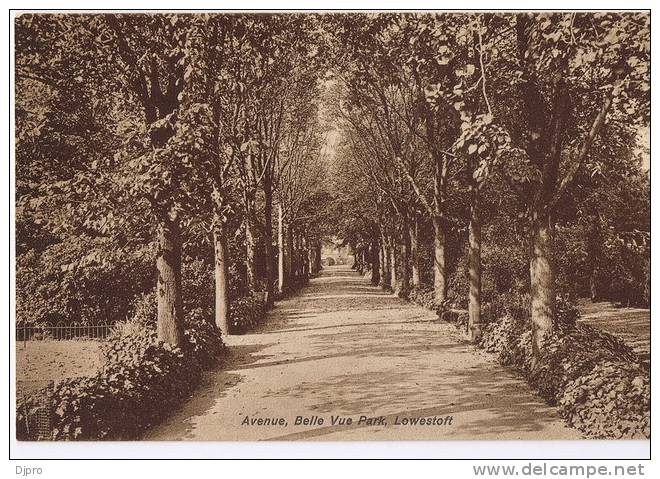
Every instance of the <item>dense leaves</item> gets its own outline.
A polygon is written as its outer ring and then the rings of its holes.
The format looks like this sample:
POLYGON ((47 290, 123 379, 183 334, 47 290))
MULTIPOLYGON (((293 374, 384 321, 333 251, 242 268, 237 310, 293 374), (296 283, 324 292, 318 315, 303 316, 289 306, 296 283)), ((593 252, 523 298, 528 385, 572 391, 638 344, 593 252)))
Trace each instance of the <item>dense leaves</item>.
MULTIPOLYGON (((223 352, 223 345, 219 334, 207 318, 200 318, 194 313, 189 316, 185 333, 188 340, 188 346, 184 349, 172 347, 168 344, 158 341, 153 323, 144 323, 144 312, 140 311, 132 321, 123 324, 103 349, 104 365, 95 376, 69 379, 57 383, 50 399, 54 411, 52 440, 120 440, 137 439, 141 433, 164 416, 191 393, 199 381, 202 369, 214 365, 223 352)), ((39 404, 39 394, 45 393, 39 392, 20 401, 17 407, 17 438, 27 439, 25 412, 39 404)))
POLYGON ((57 386, 56 395, 64 405, 59 438, 130 437, 155 418, 145 405, 168 395, 173 404, 188 393, 203 367, 209 366, 220 349, 219 333, 245 333, 257 326, 275 296, 303 283, 321 267, 320 246, 324 236, 352 249, 356 269, 399 295, 434 310, 466 331, 504 362, 521 368, 547 399, 561 402, 569 422, 597 437, 646 434, 642 408, 623 412, 624 401, 589 400, 625 389, 634 398, 646 398, 647 384, 623 346, 594 330, 576 327, 577 311, 571 304, 577 296, 645 306, 650 305, 650 181, 647 158, 650 88, 650 16, 644 12, 516 12, 300 14, 23 14, 16 19, 16 170, 17 318, 24 323, 120 322, 133 315, 143 328, 117 338, 102 375, 57 386), (124 386, 132 424, 124 431, 110 420, 111 396, 124 386), (599 378, 622 377, 603 386, 599 378))
POLYGON ((618 338, 585 325, 579 325, 562 333, 557 333, 547 340, 538 359, 533 359, 529 322, 508 313, 487 324, 479 345, 490 352, 496 353, 500 362, 513 367, 521 373, 541 396, 552 404, 557 404, 561 415, 565 418, 568 424, 576 427, 588 437, 601 438, 650 438, 650 401, 649 370, 640 364, 636 354, 618 338))
POLYGON ((235 300, 232 304, 232 308, 230 312, 230 326, 233 333, 239 334, 243 334, 255 328, 262 320, 264 316, 264 302, 259 298, 247 296, 235 300))

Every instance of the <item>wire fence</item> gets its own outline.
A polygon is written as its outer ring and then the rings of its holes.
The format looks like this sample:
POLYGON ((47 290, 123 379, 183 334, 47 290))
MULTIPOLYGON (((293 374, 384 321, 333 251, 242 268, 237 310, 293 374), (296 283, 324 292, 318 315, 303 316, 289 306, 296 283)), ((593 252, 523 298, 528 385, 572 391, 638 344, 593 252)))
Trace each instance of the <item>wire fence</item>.
MULTIPOLYGON (((31 369, 37 368, 43 370, 38 375, 47 379, 17 379, 16 384, 17 416, 17 436, 18 440, 35 441, 53 439, 53 416, 54 412, 53 395, 56 374, 48 368, 41 367, 44 360, 43 356, 70 346, 64 343, 54 343, 49 347, 44 349, 39 343, 43 341, 89 340, 96 341, 106 341, 114 329, 114 323, 96 322, 83 324, 78 322, 49 324, 39 324, 20 322, 16 324, 16 345, 22 351, 17 360, 22 363, 26 371, 30 369, 30 364, 35 361, 31 369)), ((33 375, 27 371, 23 377, 33 375)), ((100 348, 98 354, 102 354, 100 348)))
POLYGON ((23 381, 19 380, 16 384, 17 386, 16 393, 18 410, 17 411, 17 438, 20 440, 35 441, 42 440, 52 440, 53 436, 53 399, 54 381, 50 380, 36 381, 32 380, 28 381, 23 381))
POLYGON ((105 340, 110 334, 113 328, 113 324, 104 322, 96 323, 87 323, 85 324, 75 322, 71 323, 58 323, 54 325, 36 325, 32 323, 18 323, 16 327, 16 342, 32 340, 46 340, 50 339, 55 340, 88 339, 105 340))

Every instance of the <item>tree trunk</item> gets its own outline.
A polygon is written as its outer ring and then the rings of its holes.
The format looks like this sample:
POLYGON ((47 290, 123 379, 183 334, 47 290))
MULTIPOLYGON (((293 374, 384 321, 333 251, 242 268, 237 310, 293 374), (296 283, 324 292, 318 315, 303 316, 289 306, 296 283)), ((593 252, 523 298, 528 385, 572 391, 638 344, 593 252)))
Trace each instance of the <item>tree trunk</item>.
POLYGON ((300 235, 298 231, 295 231, 293 238, 293 246, 294 256, 293 261, 294 261, 293 265, 294 275, 297 281, 301 278, 302 274, 301 267, 301 252, 300 235))
POLYGON ((587 264, 591 264, 591 270, 589 276, 589 291, 592 303, 600 300, 601 296, 601 291, 599 279, 599 270, 598 265, 602 263, 602 256, 601 249, 605 243, 601 233, 600 218, 597 214, 592 220, 587 248, 588 253, 587 264))
POLYGON ((253 214, 254 200, 249 193, 246 193, 244 197, 245 207, 245 217, 244 222, 245 228, 246 250, 246 273, 247 287, 252 292, 257 291, 256 251, 256 236, 254 230, 253 214))
POLYGON ((290 224, 285 229, 285 247, 284 245, 285 252, 284 259, 285 279, 284 281, 287 286, 294 276, 294 263, 293 234, 293 229, 290 224))
POLYGON ((410 253, 412 269, 412 287, 419 287, 421 283, 420 276, 419 253, 419 223, 417 214, 414 214, 413 219, 409 227, 410 241, 410 253))
POLYGON ((158 228, 158 249, 156 265, 158 273, 157 290, 157 311, 158 315, 157 328, 158 339, 174 346, 181 346, 184 341, 184 333, 181 288, 181 258, 182 252, 179 226, 175 220, 166 219, 161 221, 158 228))
POLYGON ((600 299, 598 283, 597 272, 598 271, 594 266, 590 275, 589 284, 591 302, 598 302, 600 299))
POLYGON ((273 303, 273 284, 274 276, 273 271, 274 259, 272 231, 273 225, 272 219, 273 201, 272 186, 270 177, 266 175, 263 181, 264 199, 265 203, 264 210, 264 246, 265 278, 266 304, 269 308, 273 303))
POLYGON ((371 285, 379 285, 381 277, 380 268, 380 252, 378 245, 378 241, 374 239, 372 241, 371 254, 372 272, 371 285))
POLYGON ((282 205, 279 205, 278 210, 278 290, 280 294, 284 293, 286 285, 285 264, 285 257, 286 255, 284 241, 284 217, 282 205))
POLYGON ((408 234, 406 234, 409 229, 409 220, 406 214, 403 217, 403 222, 400 260, 401 262, 401 273, 397 290, 397 294, 404 297, 408 294, 410 287, 409 261, 410 251, 410 238, 408 234))
POLYGON ((290 241, 288 244, 291 252, 290 263, 290 278, 292 282, 296 282, 298 275, 298 268, 297 270, 298 260, 297 238, 297 234, 294 230, 290 230, 286 232, 289 239, 290 237, 290 241))
POLYGON ((227 244, 222 221, 220 217, 216 214, 214 221, 213 237, 214 241, 214 260, 215 266, 214 270, 215 288, 215 324, 220 330, 222 334, 226 335, 230 334, 229 329, 229 311, 230 305, 229 294, 227 244))
POLYGON ((305 235, 301 232, 300 242, 301 248, 301 258, 300 263, 302 275, 305 280, 308 278, 309 274, 308 268, 309 264, 308 251, 307 239, 305 235))
POLYGON ((535 212, 532 222, 532 239, 530 263, 531 291, 532 348, 534 360, 538 359, 539 353, 546 337, 553 331, 555 315, 555 281, 552 260, 552 248, 553 234, 551 221, 549 215, 539 215, 535 212))
POLYGON ((390 251, 390 287, 394 290, 396 289, 398 284, 397 263, 396 244, 392 237, 390 237, 390 243, 389 247, 390 251))
POLYGON ((314 251, 313 244, 311 240, 307 240, 308 270, 308 274, 313 276, 314 272, 314 251))
POLYGON ((389 266, 390 254, 385 234, 381 232, 381 242, 380 251, 381 255, 380 258, 382 271, 381 280, 381 284, 385 287, 389 284, 390 278, 390 270, 389 266))
POLYGON ((481 223, 479 213, 479 192, 473 185, 471 202, 469 232, 469 247, 468 252, 469 274, 469 296, 468 313, 469 319, 468 330, 471 341, 477 341, 481 335, 481 318, 480 314, 481 302, 481 223))
POLYGON ((315 272, 318 273, 321 271, 322 267, 321 252, 322 248, 320 239, 318 239, 315 245, 316 250, 315 259, 315 272))
POLYGON ((446 241, 445 234, 441 218, 437 217, 433 217, 434 237, 434 299, 436 304, 440 304, 445 301, 447 287, 446 274, 445 245, 446 241))

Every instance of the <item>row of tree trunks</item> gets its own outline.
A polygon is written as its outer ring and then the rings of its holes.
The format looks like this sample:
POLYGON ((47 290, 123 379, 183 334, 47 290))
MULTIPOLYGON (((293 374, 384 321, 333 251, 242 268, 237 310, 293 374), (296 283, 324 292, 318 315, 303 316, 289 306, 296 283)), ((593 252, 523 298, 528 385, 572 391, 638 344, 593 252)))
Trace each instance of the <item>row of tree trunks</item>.
POLYGON ((410 262, 410 234, 409 236, 410 224, 409 218, 406 212, 403 216, 403 223, 402 236, 403 238, 400 245, 400 266, 401 264, 399 280, 395 289, 396 294, 404 296, 407 295, 410 289, 410 270, 409 266, 410 262))
MULTIPOLYGON (((409 223, 404 216, 403 221, 405 234, 394 244, 392 237, 385 234, 386 228, 381 224, 380 241, 375 241, 373 249, 378 251, 378 256, 373 255, 370 269, 376 274, 381 285, 393 288, 398 294, 406 288, 409 268, 403 266, 410 263, 411 278, 411 286, 416 287, 421 285, 419 261, 419 218, 415 215, 409 223)), ((481 220, 479 214, 479 192, 475 186, 471 192, 468 252, 469 280, 469 302, 468 306, 469 324, 469 336, 474 341, 478 340, 481 334, 481 220)), ((434 234, 434 289, 436 302, 441 303, 446 297, 445 229, 441 219, 437 217, 433 220, 434 234)), ((361 263, 359 253, 356 265, 361 263)))
POLYGON ((285 214, 281 206, 278 209, 278 291, 282 294, 295 282, 305 280, 312 274, 317 274, 321 268, 321 243, 319 238, 308 238, 303 228, 297 228, 287 224, 285 214))
POLYGON ((245 228, 246 266, 246 280, 248 289, 252 291, 257 291, 257 241, 255 228, 254 213, 254 199, 251 193, 246 191, 244 194, 244 201, 245 217, 244 224, 245 228))
POLYGON ((397 262, 397 250, 395 241, 390 240, 389 248, 390 250, 390 257, 389 259, 390 263, 389 267, 390 271, 390 286, 394 291, 398 283, 397 262))

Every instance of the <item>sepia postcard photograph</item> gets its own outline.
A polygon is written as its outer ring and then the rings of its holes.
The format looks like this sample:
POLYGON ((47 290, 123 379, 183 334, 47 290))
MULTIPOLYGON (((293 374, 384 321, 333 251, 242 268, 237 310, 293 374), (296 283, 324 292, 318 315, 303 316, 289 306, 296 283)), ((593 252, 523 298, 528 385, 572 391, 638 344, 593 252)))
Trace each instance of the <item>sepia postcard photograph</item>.
POLYGON ((628 443, 650 455, 651 365, 651 10, 482 10, 54 11, 11 12, 11 169, 14 282, 11 323, 11 439, 19 449, 74 442, 150 444, 214 442, 214 449, 245 442, 411 442, 458 443, 467 450, 477 441, 537 441, 551 458, 556 441, 573 441, 575 447, 628 443))

